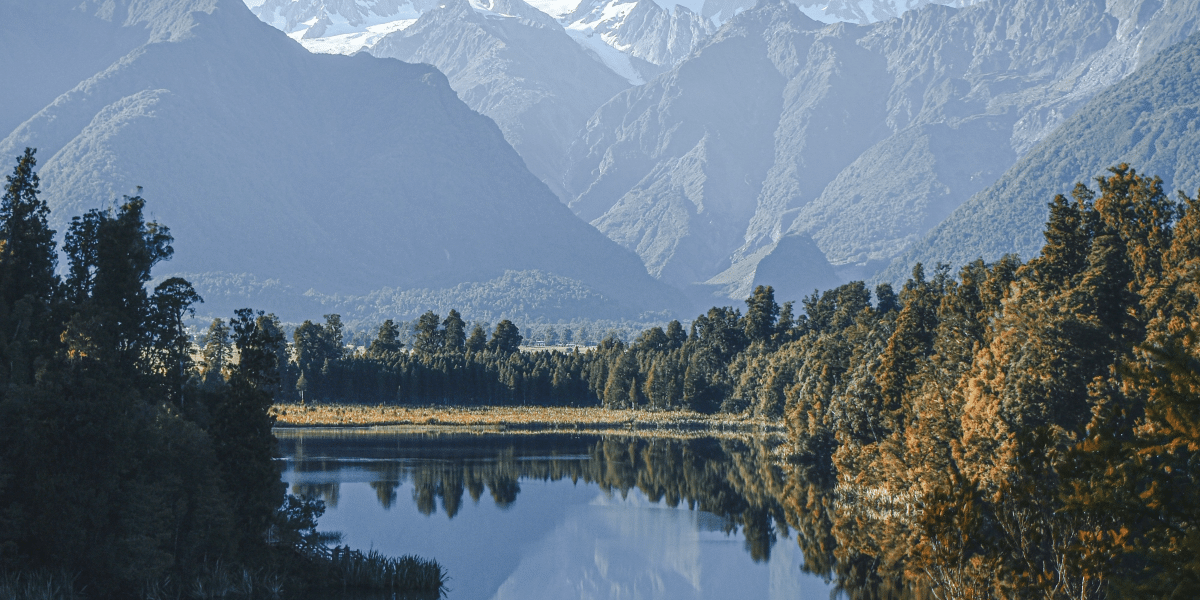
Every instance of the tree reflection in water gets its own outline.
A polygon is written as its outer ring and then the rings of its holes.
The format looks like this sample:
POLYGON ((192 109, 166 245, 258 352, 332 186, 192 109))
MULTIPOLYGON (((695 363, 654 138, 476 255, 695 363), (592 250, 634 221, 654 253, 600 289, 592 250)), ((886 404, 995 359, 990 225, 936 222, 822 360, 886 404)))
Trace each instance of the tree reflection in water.
MULTIPOLYGON (((831 483, 788 461, 780 451, 783 439, 648 439, 629 436, 402 436, 284 433, 281 440, 297 474, 357 469, 365 470, 380 505, 387 510, 396 504, 400 485, 411 482, 413 503, 424 516, 442 512, 451 520, 460 512, 466 494, 477 504, 487 491, 495 505, 503 509, 518 501, 522 481, 582 481, 624 498, 635 488, 651 501, 701 511, 698 521, 703 528, 743 537, 748 554, 757 562, 768 561, 781 536, 799 545, 803 555, 802 570, 836 583, 840 592, 853 599, 925 597, 898 577, 882 577, 877 560, 838 543, 842 528, 831 483), (332 452, 356 459, 341 462, 332 452), (463 438, 472 440, 464 449, 463 438)), ((320 498, 336 507, 339 484, 294 482, 294 493, 320 498)))

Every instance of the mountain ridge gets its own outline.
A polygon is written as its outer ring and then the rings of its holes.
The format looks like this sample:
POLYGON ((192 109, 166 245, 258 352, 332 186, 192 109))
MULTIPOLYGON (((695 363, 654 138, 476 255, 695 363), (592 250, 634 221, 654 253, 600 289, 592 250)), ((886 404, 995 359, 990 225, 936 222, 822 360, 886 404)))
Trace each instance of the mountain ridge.
MULTIPOLYGON (((60 236, 72 215, 107 206, 142 187, 149 215, 173 229, 176 253, 162 272, 245 272, 326 293, 365 294, 381 288, 442 287, 492 279, 509 270, 536 269, 583 283, 635 312, 678 307, 677 294, 648 276, 637 259, 573 216, 527 168, 493 121, 467 108, 437 69, 364 55, 349 57, 311 54, 253 16, 243 4, 231 0, 200 2, 120 2, 108 21, 88 4, 98 40, 127 25, 145 36, 121 58, 58 97, 0 141, 0 155, 38 146, 43 193, 60 236)), ((53 23, 4 20, 5 27, 53 27, 53 23)), ((53 3, 64 15, 80 5, 72 0, 53 3)), ((12 51, 0 35, 0 56, 12 56, 12 51)))
POLYGON ((1013 166, 993 185, 973 196, 910 251, 898 259, 878 277, 882 280, 898 280, 915 262, 961 264, 979 257, 990 261, 1012 252, 1027 260, 1037 255, 1044 241, 1040 233, 1048 216, 1048 204, 1056 194, 1069 194, 1076 182, 1095 188, 1094 179, 1120 163, 1127 163, 1143 174, 1162 177, 1166 191, 1180 190, 1193 195, 1200 186, 1200 170, 1190 158, 1200 154, 1200 137, 1191 132, 1200 127, 1200 103, 1194 99, 1200 94, 1200 32, 1155 57, 1127 78, 1096 97, 1013 166))

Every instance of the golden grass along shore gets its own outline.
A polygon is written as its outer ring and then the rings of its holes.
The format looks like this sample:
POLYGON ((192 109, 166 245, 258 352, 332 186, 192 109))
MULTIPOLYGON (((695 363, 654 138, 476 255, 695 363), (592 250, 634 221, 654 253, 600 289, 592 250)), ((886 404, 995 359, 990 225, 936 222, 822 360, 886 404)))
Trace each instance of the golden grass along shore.
POLYGON ((704 433, 781 433, 786 430, 782 422, 734 415, 709 415, 687 411, 618 410, 601 408, 543 407, 456 407, 452 406, 420 407, 382 405, 375 406, 336 404, 301 405, 297 404, 277 404, 270 410, 276 418, 276 427, 362 427, 399 426, 416 430, 453 430, 491 432, 545 432, 549 431, 636 432, 662 431, 704 433))

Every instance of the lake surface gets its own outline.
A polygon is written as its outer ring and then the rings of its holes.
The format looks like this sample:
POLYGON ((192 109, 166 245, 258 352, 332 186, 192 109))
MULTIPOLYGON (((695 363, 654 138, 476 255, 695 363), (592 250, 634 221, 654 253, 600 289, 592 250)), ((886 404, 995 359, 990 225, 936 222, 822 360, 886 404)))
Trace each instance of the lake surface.
POLYGON ((772 441, 638 439, 630 437, 583 435, 446 435, 402 433, 379 430, 280 429, 276 431, 286 463, 284 475, 292 493, 325 499, 327 509, 319 529, 342 533, 342 544, 392 555, 414 554, 438 560, 450 577, 451 600, 607 598, 612 599, 828 599, 833 586, 806 566, 800 542, 805 536, 788 525, 787 496, 798 494, 771 452, 772 441))

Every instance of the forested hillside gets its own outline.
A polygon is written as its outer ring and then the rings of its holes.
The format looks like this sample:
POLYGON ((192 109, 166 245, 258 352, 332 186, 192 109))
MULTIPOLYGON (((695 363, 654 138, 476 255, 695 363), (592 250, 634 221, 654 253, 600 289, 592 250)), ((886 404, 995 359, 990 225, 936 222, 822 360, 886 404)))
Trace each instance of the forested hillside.
MULTIPOLYGON (((762 283, 811 291, 818 275, 833 268, 843 281, 869 277, 910 248, 972 195, 988 187, 1028 151, 1096 95, 1196 30, 1200 15, 1194 2, 990 0, 959 9, 930 5, 869 26, 825 25, 811 20, 792 2, 771 0, 739 13, 672 71, 616 96, 599 109, 574 147, 565 177, 574 212, 638 255, 652 275, 679 286, 690 286, 697 297, 742 298, 762 283), (774 283, 756 273, 757 264, 776 252, 791 254, 794 238, 814 240, 821 256, 811 256, 774 283)), ((1022 239, 1036 238, 1041 212, 1022 222, 1022 239)), ((1092 145, 1109 146, 1113 141, 1096 134, 1092 145)), ((1093 164, 1097 171, 1124 158, 1093 164)))
POLYGON ((307 324, 295 334, 298 356, 297 377, 316 399, 425 403, 572 404, 750 413, 787 420, 793 461, 813 481, 827 481, 838 509, 832 525, 840 550, 864 575, 911 589, 973 590, 977 597, 1093 598, 1120 593, 1138 597, 1180 597, 1200 589, 1196 503, 1200 446, 1200 347, 1196 269, 1200 267, 1200 200, 1164 194, 1162 183, 1123 165, 1111 169, 1095 191, 1083 186, 1052 200, 1040 255, 1024 264, 1014 256, 959 267, 916 268, 897 293, 888 283, 871 290, 856 282, 804 298, 802 315, 775 302, 771 287, 758 287, 744 310, 714 307, 685 330, 678 324, 647 330, 631 346, 609 339, 589 353, 516 353, 519 332, 502 322, 489 341, 481 329, 468 334, 454 312, 442 323, 433 313, 422 318, 411 352, 398 349, 386 323, 369 351, 349 358, 309 352, 332 332, 329 326, 307 324))
POLYGON ((74 598, 83 590, 91 598, 169 597, 194 592, 259 597, 338 587, 438 594, 444 581, 438 564, 410 557, 397 560, 341 549, 332 553, 314 527, 324 505, 285 494, 269 408, 279 388, 285 340, 273 317, 242 308, 229 322, 230 350, 240 357, 221 378, 197 379, 184 320, 201 299, 186 280, 171 277, 150 290, 151 271, 174 254, 170 229, 144 217, 150 210, 142 197, 126 197, 119 206, 75 216, 64 233, 65 277, 56 274, 59 252, 46 203, 40 197, 33 150, 26 150, 6 183, 0 203, 0 575, 0 593, 8 597, 74 598), (362 576, 368 568, 385 575, 379 580, 362 576))
POLYGON ((1076 183, 1102 175, 1107 165, 1128 161, 1160 176, 1167 191, 1181 190, 1191 193, 1200 188, 1200 170, 1195 159, 1200 148, 1198 107, 1200 94, 1200 35, 1193 35, 1185 42, 1168 49, 1126 79, 1095 98, 1012 167, 996 183, 972 197, 881 277, 895 282, 914 262, 959 262, 980 256, 992 260, 1008 252, 1027 257, 1035 256, 1042 243, 1036 227, 1046 219, 1047 211, 1040 198, 1076 183))
MULTIPOLYGON (((122 0, 118 2, 47 0, 0 3, 0 67, 25 82, 0 99, 0 113, 15 124, 0 134, 0 156, 14 156, 27 146, 40 148, 43 196, 52 208, 51 227, 65 232, 70 215, 108 206, 141 186, 155 200, 155 217, 173 224, 179 256, 164 275, 205 272, 216 277, 246 274, 298 290, 289 303, 272 306, 285 319, 301 318, 307 304, 302 293, 361 295, 385 288, 438 289, 490 281, 509 271, 538 270, 594 290, 631 313, 674 308, 679 296, 647 275, 636 257, 577 219, 529 170, 492 121, 467 108, 435 68, 382 58, 312 55, 280 32, 258 21, 240 0, 122 0), (51 47, 44 55, 29 48, 51 47)), ((214 293, 223 315, 248 302, 214 293)))

